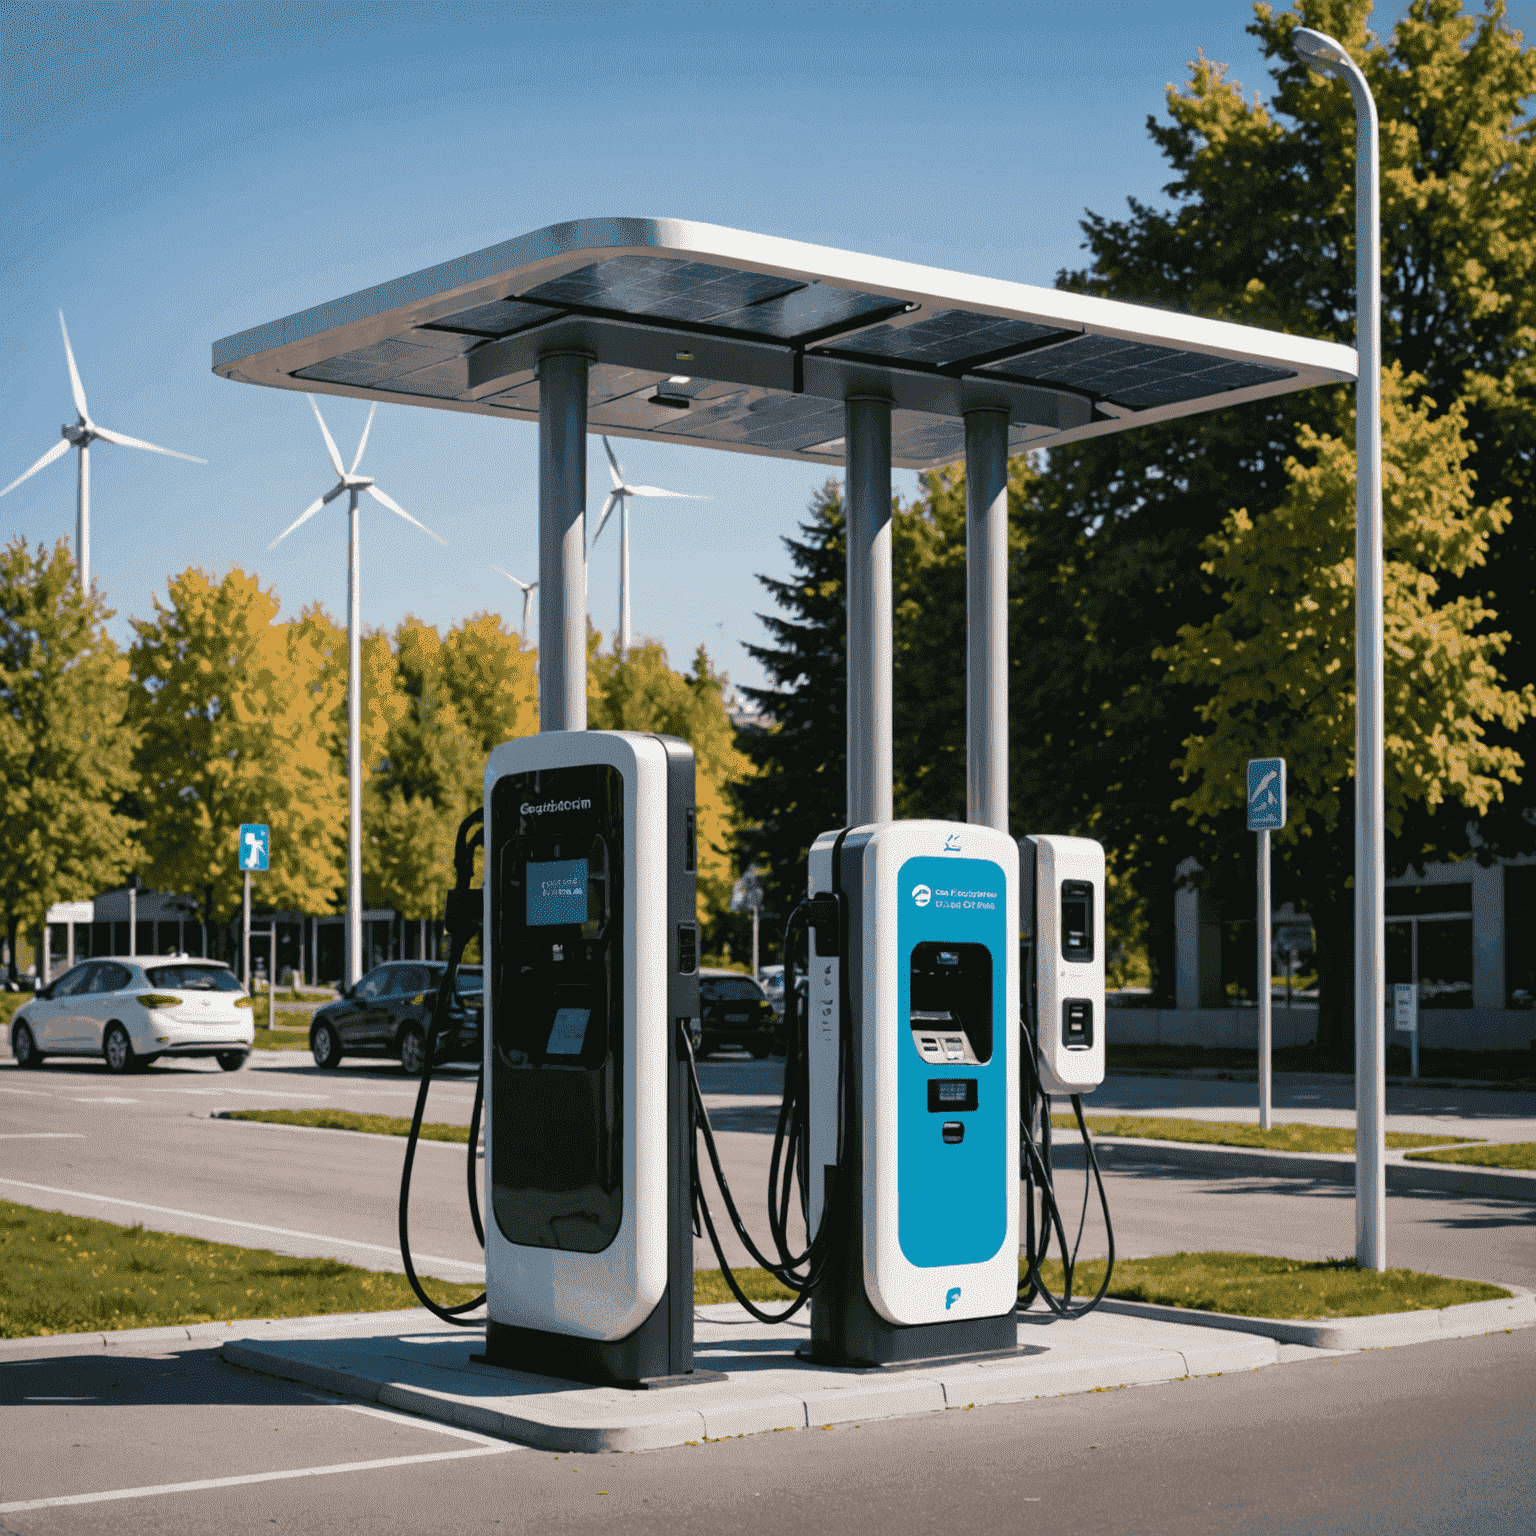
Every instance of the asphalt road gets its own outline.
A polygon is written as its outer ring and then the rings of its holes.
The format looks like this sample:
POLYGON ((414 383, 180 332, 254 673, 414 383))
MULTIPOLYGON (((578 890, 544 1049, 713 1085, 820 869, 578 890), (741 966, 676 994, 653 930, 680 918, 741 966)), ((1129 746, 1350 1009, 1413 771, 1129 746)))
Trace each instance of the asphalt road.
POLYGON ((627 1532, 709 1536, 746 1529, 879 1536, 940 1532, 1159 1533, 1358 1533, 1362 1536, 1515 1536, 1536 1531, 1536 1420, 1530 1413, 1530 1382, 1536 1379, 1536 1328, 1514 1333, 1324 1359, 1233 1375, 882 1422, 766 1434, 642 1454, 557 1456, 485 1441, 466 1432, 343 1403, 222 1364, 212 1353, 0 1363, 0 1419, 8 1438, 0 1485, 0 1531, 18 1536, 138 1529, 167 1533, 277 1529, 308 1532, 627 1532))

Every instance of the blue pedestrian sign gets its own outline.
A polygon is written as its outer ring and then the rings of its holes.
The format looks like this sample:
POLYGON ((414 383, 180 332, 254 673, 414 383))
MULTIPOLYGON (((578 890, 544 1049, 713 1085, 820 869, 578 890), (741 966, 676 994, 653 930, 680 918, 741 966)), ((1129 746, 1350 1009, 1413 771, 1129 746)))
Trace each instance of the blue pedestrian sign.
POLYGON ((250 872, 267 872, 269 867, 270 833, 266 824, 242 824, 239 829, 238 852, 238 866, 240 870, 250 872))
POLYGON ((1281 758, 1250 759, 1247 766, 1247 829, 1258 832, 1281 830, 1286 824, 1286 781, 1285 760, 1281 758))

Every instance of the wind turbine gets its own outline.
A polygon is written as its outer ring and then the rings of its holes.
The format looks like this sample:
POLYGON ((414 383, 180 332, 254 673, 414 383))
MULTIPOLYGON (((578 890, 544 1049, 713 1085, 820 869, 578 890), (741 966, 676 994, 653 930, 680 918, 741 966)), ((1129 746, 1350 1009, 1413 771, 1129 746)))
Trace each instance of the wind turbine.
POLYGON ((99 439, 121 446, 137 448, 206 465, 206 460, 164 448, 99 426, 90 419, 86 398, 61 310, 59 317, 70 375, 73 397, 78 413, 78 423, 61 427, 62 440, 0 492, 3 496, 74 447, 79 453, 78 472, 76 552, 82 594, 90 591, 90 554, 89 531, 90 498, 89 483, 89 454, 91 441, 99 439))
POLYGON ((521 627, 521 641, 525 650, 527 645, 527 630, 529 609, 532 593, 539 587, 539 582, 526 583, 499 567, 493 565, 492 569, 514 583, 523 592, 523 605, 521 627))
POLYGON ((618 652, 621 659, 627 659, 631 641, 629 582, 629 501, 630 497, 688 499, 714 499, 710 497, 677 492, 646 485, 629 485, 605 435, 602 439, 609 461, 614 488, 605 502, 593 540, 593 549, 615 505, 620 508, 620 534, 619 621, 618 652))
POLYGON ((307 396, 319 423, 338 482, 268 546, 269 551, 345 491, 349 493, 348 654, 348 750, 349 812, 346 982, 349 988, 360 980, 361 934, 361 882, 360 655, 359 492, 364 493, 441 543, 445 543, 377 487, 372 479, 356 474, 376 410, 376 401, 372 406, 350 470, 343 468, 341 457, 313 396, 307 396))

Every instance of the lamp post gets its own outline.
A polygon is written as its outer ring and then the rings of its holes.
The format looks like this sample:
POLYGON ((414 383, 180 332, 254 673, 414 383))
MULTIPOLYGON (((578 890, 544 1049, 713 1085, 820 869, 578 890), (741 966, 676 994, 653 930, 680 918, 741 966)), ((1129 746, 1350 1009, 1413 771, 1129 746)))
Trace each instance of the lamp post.
POLYGON ((1378 120, 1374 100, 1362 72, 1335 38, 1300 26, 1292 34, 1296 50, 1310 68, 1346 81, 1356 114, 1357 391, 1356 706, 1356 975, 1355 1045, 1356 1063, 1356 1259, 1360 1269, 1385 1269, 1384 1092, 1385 1087, 1383 589, 1380 393, 1380 253, 1378 120))

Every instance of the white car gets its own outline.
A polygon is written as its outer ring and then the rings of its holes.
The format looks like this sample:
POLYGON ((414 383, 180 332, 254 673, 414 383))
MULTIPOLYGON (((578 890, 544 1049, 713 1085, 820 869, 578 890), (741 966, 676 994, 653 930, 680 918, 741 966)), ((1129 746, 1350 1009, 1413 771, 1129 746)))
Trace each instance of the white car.
POLYGON ((225 1072, 243 1066, 255 1041, 251 998, 226 964, 183 956, 157 957, 98 957, 77 964, 13 1013, 10 1037, 12 1055, 19 1067, 36 1067, 47 1056, 100 1056, 114 1074, 142 1069, 162 1056, 215 1058, 225 1072))

